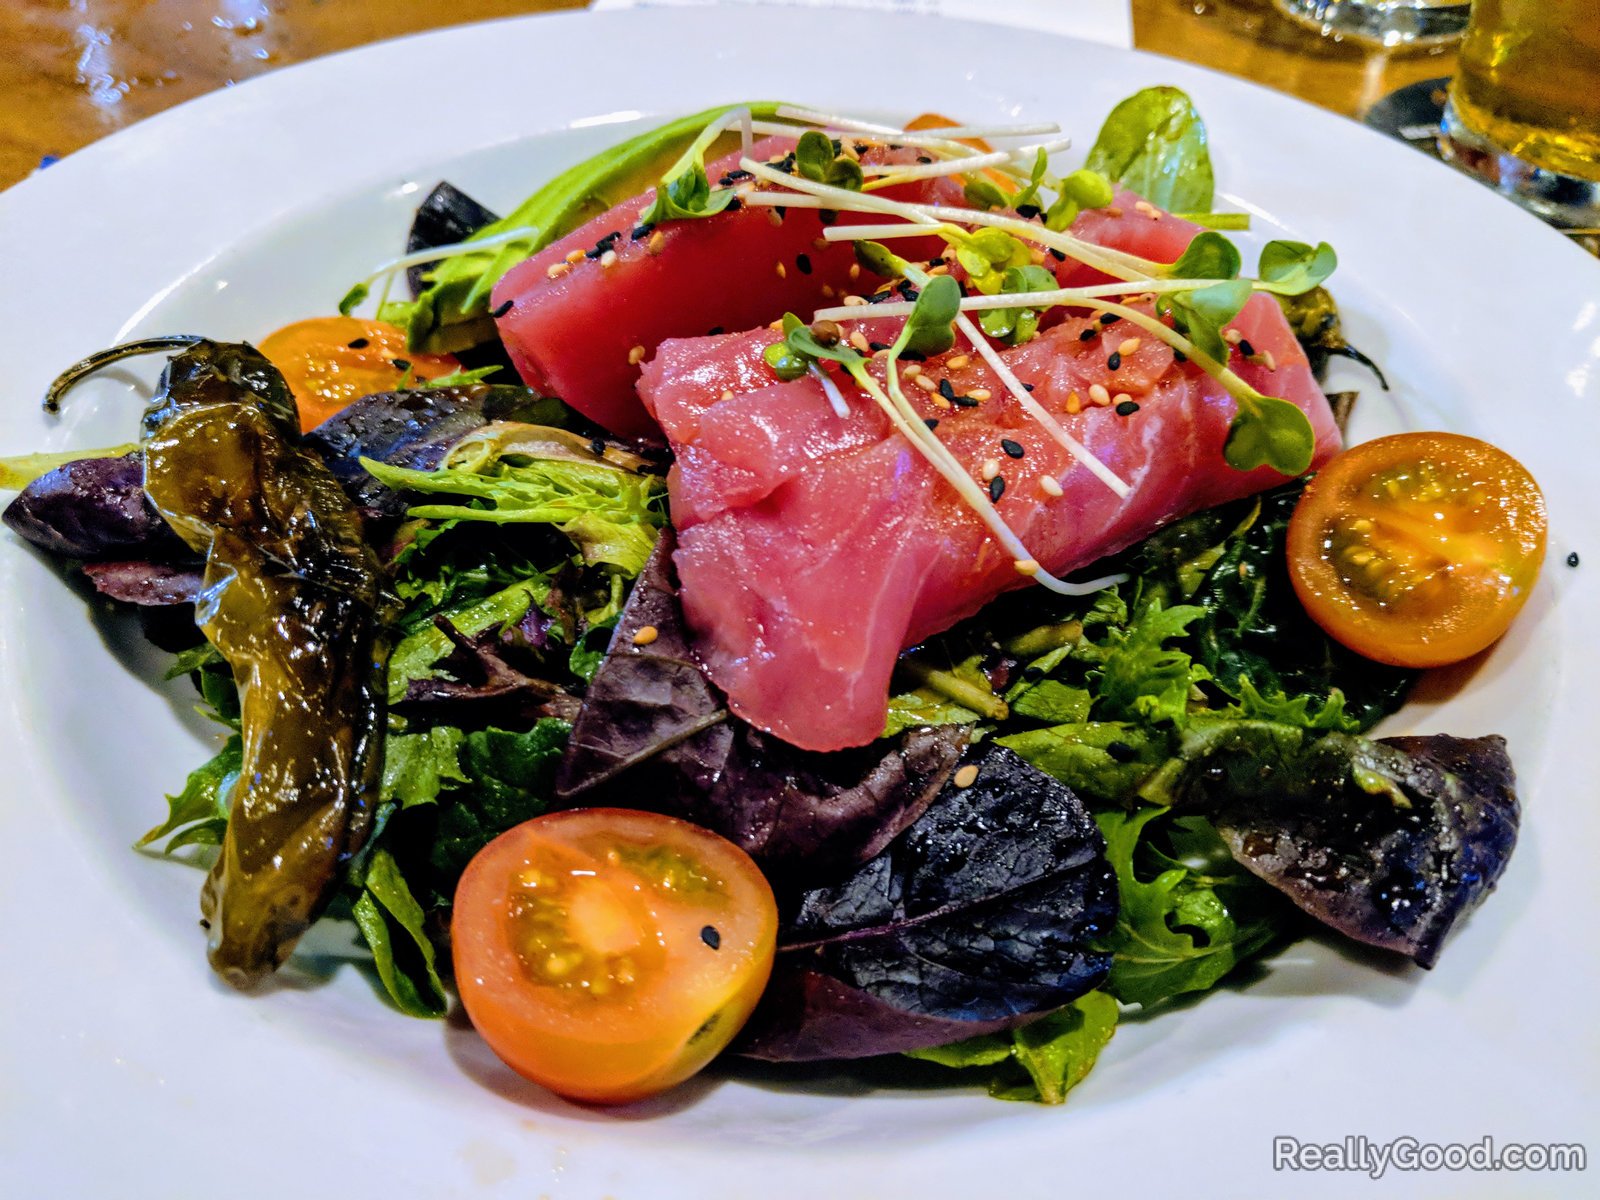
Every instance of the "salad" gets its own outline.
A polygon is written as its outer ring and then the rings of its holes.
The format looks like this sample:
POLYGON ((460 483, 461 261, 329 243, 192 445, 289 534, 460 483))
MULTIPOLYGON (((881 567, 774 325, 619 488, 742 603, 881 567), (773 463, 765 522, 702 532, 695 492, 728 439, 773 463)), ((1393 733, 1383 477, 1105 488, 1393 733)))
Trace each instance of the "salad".
POLYGON ((133 352, 172 355, 137 442, 102 453, 8 462, 9 526, 139 610, 230 736, 188 779, 143 844, 200 860, 211 964, 242 988, 269 976, 315 919, 353 919, 392 1004, 415 1016, 442 1016, 458 994, 475 1026, 510 1066, 572 1098, 623 1102, 675 1084, 724 1051, 780 1061, 902 1055, 906 1072, 960 1069, 1001 1096, 1058 1102, 1091 1067, 1125 1011, 1157 1011, 1318 926, 1429 966, 1507 866, 1520 814, 1501 740, 1364 736, 1401 703, 1418 669, 1473 655, 1503 633, 1536 577, 1544 547, 1543 501, 1525 470, 1492 446, 1450 434, 1402 435, 1339 453, 1338 422, 1312 367, 1344 346, 1331 296, 1332 247, 1273 241, 1244 278, 1236 214, 1214 212, 1203 123, 1183 94, 1162 87, 1133 95, 1109 116, 1083 167, 1062 173, 1054 128, 965 129, 937 116, 896 127, 762 103, 686 117, 563 173, 503 219, 444 183, 421 207, 406 253, 321 316, 246 345, 175 336, 119 346, 66 372, 46 403, 58 405, 78 377, 133 352))

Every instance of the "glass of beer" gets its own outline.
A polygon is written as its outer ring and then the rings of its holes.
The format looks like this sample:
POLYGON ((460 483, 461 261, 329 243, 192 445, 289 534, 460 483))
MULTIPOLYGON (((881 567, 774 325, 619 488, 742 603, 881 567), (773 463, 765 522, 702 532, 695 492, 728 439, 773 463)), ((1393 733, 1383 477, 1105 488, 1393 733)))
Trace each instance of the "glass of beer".
POLYGON ((1470 0, 1274 0, 1275 6, 1287 16, 1324 34, 1355 38, 1388 46, 1434 43, 1458 37, 1467 24, 1470 0))
POLYGON ((1444 156, 1556 224, 1579 228, 1600 225, 1600 0, 1475 0, 1444 116, 1439 146, 1444 156))

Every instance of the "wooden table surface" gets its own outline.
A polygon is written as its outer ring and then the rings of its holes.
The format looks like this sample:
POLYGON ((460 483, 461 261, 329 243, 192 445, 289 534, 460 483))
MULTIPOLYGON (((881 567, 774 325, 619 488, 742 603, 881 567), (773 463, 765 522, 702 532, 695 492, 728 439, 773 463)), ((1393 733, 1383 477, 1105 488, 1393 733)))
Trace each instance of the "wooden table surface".
MULTIPOLYGON (((285 65, 377 40, 444 24, 581 6, 583 0, 217 0, 3 0, 0 14, 0 189, 22 179, 49 156, 60 156, 183 100, 285 65)), ((1268 0, 1132 0, 1137 46, 1238 74, 1354 116, 1395 86, 1451 72, 1454 58, 1448 50, 1386 50, 1322 38, 1275 13, 1268 0)))

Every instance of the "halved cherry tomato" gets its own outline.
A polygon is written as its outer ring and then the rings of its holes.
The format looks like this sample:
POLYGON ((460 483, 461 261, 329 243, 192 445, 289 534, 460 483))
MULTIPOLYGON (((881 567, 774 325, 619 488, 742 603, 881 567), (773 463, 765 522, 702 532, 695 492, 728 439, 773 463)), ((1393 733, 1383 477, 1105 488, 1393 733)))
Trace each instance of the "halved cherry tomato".
POLYGON ((1308 485, 1290 522, 1287 543, 1290 572, 1297 594, 1310 615, 1331 637, 1366 657, 1400 666, 1431 667, 1459 661, 1487 647, 1506 631, 1536 581, 1545 552, 1547 521, 1542 493, 1528 471, 1510 455, 1480 440, 1454 434, 1431 432, 1394 435, 1358 445, 1329 461, 1308 485))
MULTIPOLYGON (((918 115, 905 125, 906 132, 914 132, 958 127, 961 123, 935 112, 925 112, 918 115)), ((991 168, 985 168, 981 173, 1004 192, 1013 193, 1018 190, 1018 185, 1012 178, 991 168)), ((956 141, 984 153, 989 153, 994 149, 989 142, 980 138, 961 138, 956 141)), ((964 174, 957 178, 965 179, 964 174)))
POLYGON ((452 927, 456 981, 468 1015, 488 1044, 514 1071, 568 1098, 601 1103, 624 1103, 659 1092, 693 1075, 727 1045, 754 1009, 772 969, 778 915, 771 888, 751 859, 735 845, 695 825, 653 813, 613 808, 557 812, 525 822, 494 840, 472 859, 456 890, 452 927))
POLYGON ((455 373, 461 368, 455 357, 406 351, 404 331, 389 323, 343 316, 304 319, 279 329, 260 342, 259 349, 281 372, 298 403, 303 431, 311 430, 358 398, 375 393, 394 390, 405 380, 420 382, 455 373))

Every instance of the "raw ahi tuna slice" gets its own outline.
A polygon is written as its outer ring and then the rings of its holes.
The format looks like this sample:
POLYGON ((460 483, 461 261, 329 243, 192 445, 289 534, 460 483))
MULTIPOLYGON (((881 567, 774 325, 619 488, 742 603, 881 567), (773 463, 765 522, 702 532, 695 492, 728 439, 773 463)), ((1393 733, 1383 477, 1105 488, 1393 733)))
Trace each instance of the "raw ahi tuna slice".
MULTIPOLYGON (((739 716, 805 749, 828 750, 866 743, 883 729, 890 675, 899 651, 971 615, 1001 592, 1028 584, 976 516, 867 398, 840 376, 852 415, 838 419, 815 380, 776 382, 760 358, 774 335, 757 332, 664 342, 645 370, 639 390, 677 453, 669 481, 684 607, 706 667, 739 716)), ((1236 404, 1215 381, 1124 321, 1107 325, 1072 315, 1021 348, 1003 351, 1009 366, 1066 428, 1132 487, 1121 500, 1032 420, 987 367, 964 347, 921 365, 924 376, 949 382, 956 396, 990 394, 975 407, 948 406, 917 386, 905 389, 923 417, 938 420, 937 434, 979 481, 991 459, 1005 481, 998 510, 1044 567, 1061 575, 1125 547, 1171 519, 1273 486, 1283 478, 1268 467, 1242 473, 1226 466, 1221 451, 1236 404), (1125 413, 1089 402, 1092 384, 1127 395, 1138 409, 1125 413), (1113 372, 1109 355, 1137 336, 1113 372), (1048 475, 1059 484, 1060 497, 1040 481, 1048 475)), ((1316 435, 1315 464, 1339 446, 1331 412, 1273 299, 1258 294, 1233 324, 1257 353, 1254 362, 1235 352, 1231 366, 1258 391, 1287 398, 1308 414, 1316 435)))
MULTIPOLYGON (((601 215, 512 269, 493 290, 492 306, 512 305, 498 320, 498 331, 522 378, 536 390, 558 396, 615 434, 641 438, 659 437, 659 432, 639 401, 635 389, 641 362, 663 339, 747 329, 770 321, 789 311, 809 311, 837 296, 871 289, 881 280, 851 275, 855 262, 851 244, 822 242, 823 222, 817 208, 734 207, 708 218, 669 221, 654 229, 640 226, 638 217, 655 200, 653 188, 601 215)), ((910 201, 962 205, 960 185, 944 178, 887 188, 884 195, 910 201)), ((753 145, 753 157, 777 162, 794 147, 792 139, 768 138, 753 145)), ((737 169, 738 151, 707 167, 713 187, 737 169)), ((918 239, 903 253, 928 256, 943 248, 936 239, 918 239)), ((865 219, 853 214, 839 214, 840 224, 865 219)), ((915 152, 902 150, 894 158, 912 157, 915 152)))

